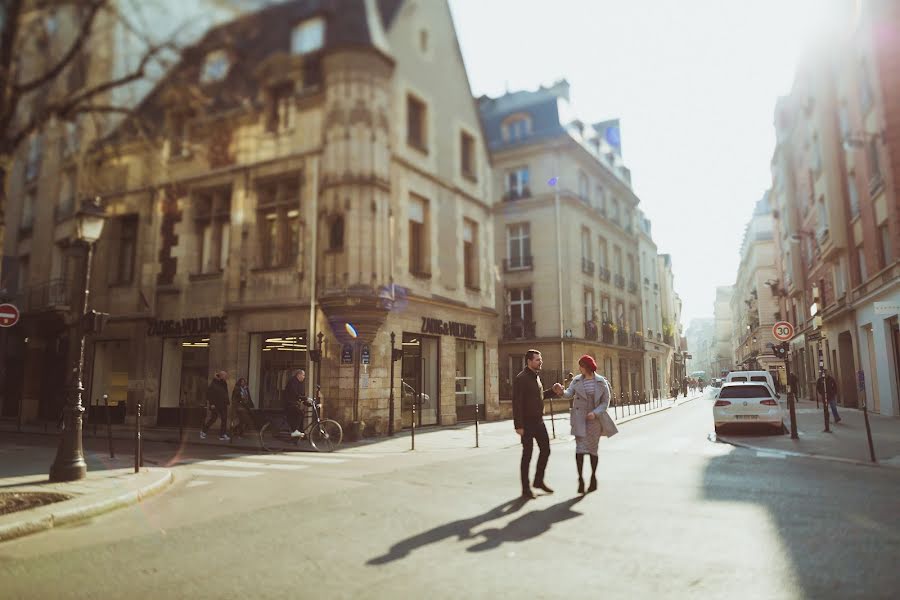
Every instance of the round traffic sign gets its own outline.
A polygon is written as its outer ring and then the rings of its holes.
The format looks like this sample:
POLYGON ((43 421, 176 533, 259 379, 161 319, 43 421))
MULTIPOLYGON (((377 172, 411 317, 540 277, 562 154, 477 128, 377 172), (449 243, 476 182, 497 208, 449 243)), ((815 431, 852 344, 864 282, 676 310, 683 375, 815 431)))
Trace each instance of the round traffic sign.
POLYGON ((773 334, 776 339, 780 341, 789 341, 794 335, 794 326, 790 323, 785 321, 781 321, 773 324, 773 334))
POLYGON ((17 323, 20 317, 20 313, 16 306, 6 303, 0 305, 0 327, 12 327, 17 323))

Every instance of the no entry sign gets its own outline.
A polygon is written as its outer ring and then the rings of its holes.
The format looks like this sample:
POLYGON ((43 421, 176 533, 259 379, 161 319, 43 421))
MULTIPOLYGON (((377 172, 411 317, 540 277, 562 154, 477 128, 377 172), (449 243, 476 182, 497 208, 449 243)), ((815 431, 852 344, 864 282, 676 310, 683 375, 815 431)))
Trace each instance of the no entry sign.
POLYGON ((773 327, 773 336, 780 341, 789 341, 794 335, 794 328, 792 324, 782 320, 781 322, 775 323, 773 327))
POLYGON ((0 327, 12 327, 18 322, 20 315, 19 311, 15 305, 5 303, 0 305, 0 327))

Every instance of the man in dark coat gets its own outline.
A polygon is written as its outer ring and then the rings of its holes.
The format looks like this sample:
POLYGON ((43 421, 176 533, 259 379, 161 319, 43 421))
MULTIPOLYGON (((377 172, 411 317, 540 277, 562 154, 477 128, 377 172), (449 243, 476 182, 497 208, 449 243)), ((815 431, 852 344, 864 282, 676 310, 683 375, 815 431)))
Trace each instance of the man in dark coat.
POLYGON ((217 371, 214 376, 207 390, 206 395, 207 403, 210 413, 209 417, 203 426, 200 435, 201 439, 205 439, 209 429, 217 419, 221 419, 219 439, 225 441, 231 440, 227 433, 227 414, 229 398, 227 383, 227 372, 223 371, 217 371))
POLYGON ((836 381, 827 370, 817 379, 816 386, 817 395, 825 401, 826 397, 834 418, 835 423, 839 423, 841 420, 837 410, 837 399, 838 389, 836 381))
POLYGON ((291 437, 304 439, 305 437, 303 424, 305 411, 302 403, 306 400, 305 379, 305 371, 302 369, 296 369, 288 382, 282 394, 284 409, 287 420, 292 430, 291 437))
POLYGON ((544 399, 561 395, 563 390, 561 384, 555 383, 551 389, 544 390, 539 374, 542 366, 542 357, 538 350, 528 350, 525 355, 526 366, 515 378, 513 384, 513 411, 514 427, 521 440, 523 448, 520 465, 520 473, 522 488, 522 497, 528 499, 535 498, 529 483, 529 470, 533 447, 533 442, 537 441, 539 452, 533 487, 549 493, 554 492, 544 481, 545 470, 550 454, 549 436, 543 418, 544 399))

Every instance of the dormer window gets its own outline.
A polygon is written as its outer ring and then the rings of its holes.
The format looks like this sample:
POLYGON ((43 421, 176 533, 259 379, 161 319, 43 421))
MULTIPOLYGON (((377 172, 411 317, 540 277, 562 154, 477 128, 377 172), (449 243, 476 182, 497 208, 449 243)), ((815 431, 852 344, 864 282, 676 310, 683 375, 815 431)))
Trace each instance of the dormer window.
POLYGON ((206 57, 203 68, 200 80, 201 83, 210 83, 223 80, 227 75, 230 65, 230 61, 228 55, 222 50, 218 50, 209 53, 206 57))
POLYGON ((519 140, 524 138, 531 134, 531 119, 526 115, 516 115, 506 120, 502 126, 502 131, 503 137, 506 141, 511 142, 519 140))
POLYGON ((291 46, 291 50, 293 54, 300 55, 310 53, 318 50, 322 48, 324 44, 325 22, 321 16, 304 21, 295 27, 292 33, 291 46))

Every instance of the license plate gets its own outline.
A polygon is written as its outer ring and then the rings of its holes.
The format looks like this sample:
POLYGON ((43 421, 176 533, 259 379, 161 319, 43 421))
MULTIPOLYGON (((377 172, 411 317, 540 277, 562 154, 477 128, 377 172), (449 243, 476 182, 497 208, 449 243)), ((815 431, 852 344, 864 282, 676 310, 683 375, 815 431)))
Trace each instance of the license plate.
POLYGON ((759 418, 758 415, 736 415, 735 418, 740 420, 744 419, 749 420, 754 420, 759 418))

